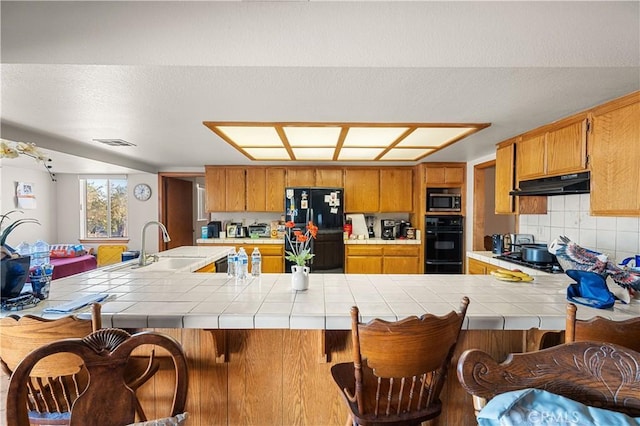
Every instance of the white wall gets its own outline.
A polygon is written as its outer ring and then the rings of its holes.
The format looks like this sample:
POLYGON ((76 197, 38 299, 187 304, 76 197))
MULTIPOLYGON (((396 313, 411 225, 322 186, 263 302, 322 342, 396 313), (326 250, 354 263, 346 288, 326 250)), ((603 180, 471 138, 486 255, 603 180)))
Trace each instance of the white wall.
POLYGON ((33 218, 38 220, 41 224, 23 224, 16 228, 9 236, 6 243, 14 248, 23 241, 33 244, 39 239, 51 243, 58 239, 56 220, 58 200, 56 183, 52 182, 49 174, 45 171, 33 170, 11 166, 11 160, 4 159, 0 170, 1 180, 0 178, 1 194, 0 211, 4 214, 18 208, 16 193, 17 182, 25 182, 33 184, 33 188, 36 199, 36 209, 23 210, 24 214, 17 212, 11 215, 2 226, 6 226, 11 221, 21 218, 33 218))
POLYGON ((548 243, 560 235, 564 235, 583 247, 608 254, 610 258, 618 263, 625 258, 637 254, 640 250, 640 217, 597 217, 589 215, 590 194, 582 194, 578 195, 554 196, 548 198, 547 215, 521 215, 519 221, 521 233, 530 233, 534 235, 536 241, 548 243))

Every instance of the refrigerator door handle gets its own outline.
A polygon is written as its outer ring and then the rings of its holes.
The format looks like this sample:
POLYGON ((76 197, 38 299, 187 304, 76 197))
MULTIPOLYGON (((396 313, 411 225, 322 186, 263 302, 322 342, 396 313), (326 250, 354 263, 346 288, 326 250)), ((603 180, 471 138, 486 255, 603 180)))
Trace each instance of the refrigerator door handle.
POLYGON ((308 224, 314 217, 314 213, 313 208, 310 208, 308 211, 306 224, 308 224))

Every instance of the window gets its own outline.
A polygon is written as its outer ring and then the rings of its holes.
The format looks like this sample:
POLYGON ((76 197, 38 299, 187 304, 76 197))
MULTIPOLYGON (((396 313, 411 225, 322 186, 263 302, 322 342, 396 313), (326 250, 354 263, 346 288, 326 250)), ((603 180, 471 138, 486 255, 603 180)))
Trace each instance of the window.
POLYGON ((87 177, 80 180, 82 203, 81 234, 83 239, 89 239, 122 238, 128 235, 127 219, 127 177, 112 177, 87 177))
POLYGON ((208 215, 206 211, 206 193, 205 188, 202 184, 197 184, 197 221, 204 221, 208 220, 208 215))

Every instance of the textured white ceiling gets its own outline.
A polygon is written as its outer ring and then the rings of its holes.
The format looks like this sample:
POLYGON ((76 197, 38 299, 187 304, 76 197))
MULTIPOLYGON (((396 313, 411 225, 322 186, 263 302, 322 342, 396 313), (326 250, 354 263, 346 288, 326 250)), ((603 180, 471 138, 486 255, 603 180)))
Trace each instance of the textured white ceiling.
POLYGON ((144 171, 201 170, 204 164, 247 164, 251 163, 204 126, 202 121, 492 122, 492 126, 425 159, 429 161, 467 161, 492 153, 496 143, 519 133, 640 88, 640 2, 564 2, 294 2, 1 2, 2 137, 33 142, 43 147, 144 171), (91 141, 95 138, 122 138, 138 146, 113 149, 91 141))

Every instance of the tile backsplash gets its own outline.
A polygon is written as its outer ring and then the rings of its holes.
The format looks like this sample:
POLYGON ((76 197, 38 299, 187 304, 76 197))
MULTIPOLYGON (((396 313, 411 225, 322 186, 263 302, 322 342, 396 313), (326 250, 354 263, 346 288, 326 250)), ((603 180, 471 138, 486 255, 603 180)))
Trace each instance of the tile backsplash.
POLYGON ((609 258, 617 263, 640 252, 640 218, 634 217, 598 217, 589 215, 590 194, 576 194, 578 195, 552 196, 548 198, 548 210, 546 215, 521 215, 519 219, 519 233, 533 234, 536 242, 549 242, 561 235, 565 235, 581 246, 608 254, 609 258))

